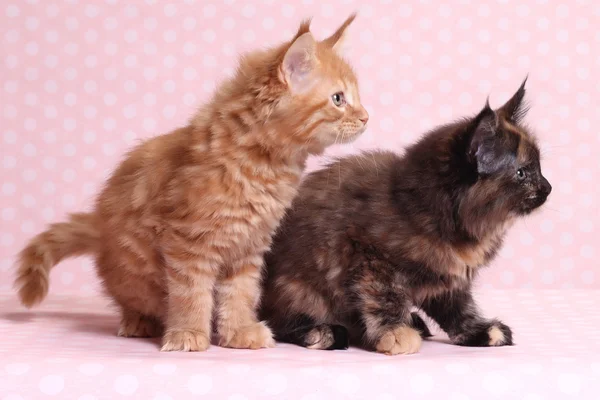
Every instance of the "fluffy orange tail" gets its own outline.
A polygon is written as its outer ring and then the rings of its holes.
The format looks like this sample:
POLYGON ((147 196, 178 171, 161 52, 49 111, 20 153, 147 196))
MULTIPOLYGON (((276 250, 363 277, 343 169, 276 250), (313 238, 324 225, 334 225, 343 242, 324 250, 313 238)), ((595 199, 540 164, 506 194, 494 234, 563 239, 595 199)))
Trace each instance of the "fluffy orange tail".
POLYGON ((64 258, 83 255, 97 252, 100 240, 100 234, 94 226, 94 215, 87 213, 70 214, 69 221, 50 225, 49 229, 33 238, 18 256, 17 273, 15 284, 22 304, 27 307, 31 307, 41 302, 47 294, 49 285, 49 271, 64 258))

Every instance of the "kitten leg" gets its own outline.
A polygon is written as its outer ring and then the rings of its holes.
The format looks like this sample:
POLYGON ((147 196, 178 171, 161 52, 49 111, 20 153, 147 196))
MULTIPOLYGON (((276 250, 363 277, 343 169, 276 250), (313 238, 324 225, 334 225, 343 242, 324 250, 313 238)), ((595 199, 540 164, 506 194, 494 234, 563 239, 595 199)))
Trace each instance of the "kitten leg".
POLYGON ((511 328, 497 320, 487 320, 480 314, 470 291, 455 291, 426 299, 422 304, 422 308, 429 316, 435 320, 448 335, 454 344, 465 346, 474 346, 479 347, 513 345, 511 328))
POLYGON ((400 287, 389 281, 384 282, 385 278, 381 276, 382 280, 377 280, 375 275, 377 272, 377 268, 370 268, 357 284, 355 291, 358 295, 361 319, 364 326, 364 339, 366 343, 373 346, 377 352, 391 355, 416 353, 420 348, 422 341, 421 332, 413 326, 413 317, 410 311, 412 304, 400 287))
POLYGON ((219 281, 216 288, 217 303, 217 333, 219 337, 219 345, 226 347, 255 349, 273 347, 275 343, 271 331, 264 322, 259 322, 256 315, 257 307, 260 299, 261 291, 260 283, 261 279, 262 257, 252 257, 234 266, 233 272, 219 281))
POLYGON ((294 344, 311 349, 331 350, 346 349, 349 347, 349 336, 346 328, 339 325, 321 324, 317 324, 314 319, 306 315, 285 315, 286 322, 285 326, 274 328, 275 335, 277 340, 282 342, 294 344))
POLYGON ((216 276, 210 262, 195 261, 192 266, 189 262, 182 265, 167 258, 167 265, 171 266, 167 268, 168 300, 168 307, 165 332, 163 338, 161 351, 204 351, 210 346, 211 323, 213 306, 213 292, 216 276))
POLYGON ((122 317, 118 333, 118 336, 125 337, 141 337, 145 338, 150 337, 157 337, 161 336, 163 330, 162 325, 159 320, 151 317, 144 316, 136 311, 124 309, 122 312, 122 317))
POLYGON ((412 311, 411 316, 411 323, 412 327, 416 329, 420 334, 423 339, 432 337, 433 335, 425 322, 418 313, 412 311))

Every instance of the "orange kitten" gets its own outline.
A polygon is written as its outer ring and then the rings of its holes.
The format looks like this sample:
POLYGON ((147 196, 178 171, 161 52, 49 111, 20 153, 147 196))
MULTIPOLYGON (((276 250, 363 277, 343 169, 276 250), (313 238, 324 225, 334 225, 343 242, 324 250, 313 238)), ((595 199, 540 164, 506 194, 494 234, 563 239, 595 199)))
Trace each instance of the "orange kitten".
POLYGON ((309 22, 303 22, 293 40, 275 48, 251 53, 243 57, 234 77, 220 86, 212 100, 197 113, 187 126, 149 140, 132 150, 110 178, 98 198, 93 212, 73 214, 68 222, 54 224, 33 239, 20 254, 16 283, 22 303, 29 307, 41 302, 48 293, 50 269, 66 257, 93 254, 97 270, 105 289, 123 311, 118 335, 129 337, 163 336, 162 351, 200 351, 209 348, 214 314, 219 345, 237 348, 258 348, 274 346, 271 330, 257 319, 255 311, 260 298, 260 283, 263 255, 271 243, 271 237, 295 195, 308 155, 321 153, 331 144, 351 141, 364 131, 369 116, 361 104, 355 74, 335 51, 344 32, 353 19, 354 14, 328 39, 317 43, 309 30, 309 22))

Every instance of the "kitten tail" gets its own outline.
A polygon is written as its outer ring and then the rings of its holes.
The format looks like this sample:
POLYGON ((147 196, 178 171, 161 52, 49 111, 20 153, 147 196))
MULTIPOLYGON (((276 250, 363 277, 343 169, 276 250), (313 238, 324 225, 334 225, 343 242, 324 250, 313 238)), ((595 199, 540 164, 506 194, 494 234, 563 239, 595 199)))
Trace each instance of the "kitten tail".
POLYGON ((21 303, 29 308, 40 303, 47 296, 49 285, 49 274, 51 269, 62 260, 67 257, 72 257, 96 252, 100 241, 100 234, 94 227, 94 215, 89 213, 77 213, 70 215, 69 221, 50 225, 49 229, 34 237, 19 254, 17 264, 17 275, 15 283, 21 303))

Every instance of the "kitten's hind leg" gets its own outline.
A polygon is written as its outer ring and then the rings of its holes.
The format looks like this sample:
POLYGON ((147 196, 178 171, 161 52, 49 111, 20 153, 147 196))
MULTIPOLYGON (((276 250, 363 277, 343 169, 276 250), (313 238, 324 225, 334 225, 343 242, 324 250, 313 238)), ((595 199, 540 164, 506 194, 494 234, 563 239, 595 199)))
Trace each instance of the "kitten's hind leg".
POLYGON ((411 326, 418 331, 423 339, 432 337, 433 336, 425 322, 417 312, 413 312, 412 311, 411 316, 412 321, 411 326))
POLYGON ((349 346, 349 337, 347 329, 341 325, 321 324, 317 324, 314 319, 306 315, 301 315, 294 317, 285 317, 289 321, 284 328, 274 329, 276 340, 283 342, 294 344, 310 349, 331 350, 346 350, 349 346))
POLYGON ((161 322, 154 318, 145 316, 135 311, 124 309, 122 313, 122 317, 118 332, 118 336, 125 337, 138 337, 143 338, 154 337, 158 337, 162 335, 163 329, 161 322))

